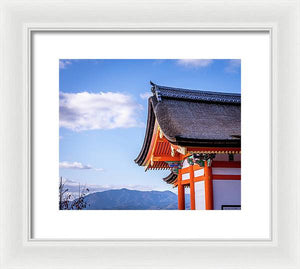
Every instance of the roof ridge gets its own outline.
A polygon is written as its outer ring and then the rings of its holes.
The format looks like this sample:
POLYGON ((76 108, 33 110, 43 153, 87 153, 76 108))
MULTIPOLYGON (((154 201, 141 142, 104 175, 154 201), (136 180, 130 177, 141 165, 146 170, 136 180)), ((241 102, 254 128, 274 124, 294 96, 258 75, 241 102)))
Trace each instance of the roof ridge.
POLYGON ((158 102, 160 102, 163 97, 168 98, 195 100, 211 102, 231 103, 235 103, 237 104, 241 102, 241 94, 234 93, 216 92, 207 91, 199 90, 195 90, 179 88, 157 85, 150 81, 151 86, 152 84, 152 88, 151 90, 156 97, 158 102))

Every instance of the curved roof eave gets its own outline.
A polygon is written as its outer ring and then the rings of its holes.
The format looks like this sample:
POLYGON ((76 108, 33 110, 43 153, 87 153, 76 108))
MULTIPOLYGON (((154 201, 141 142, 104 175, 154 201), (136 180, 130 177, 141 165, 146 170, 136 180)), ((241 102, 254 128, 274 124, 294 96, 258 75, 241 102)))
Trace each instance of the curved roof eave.
POLYGON ((148 113, 146 129, 143 145, 139 154, 135 160, 134 160, 137 164, 141 166, 143 163, 146 157, 150 146, 154 128, 155 122, 155 117, 153 109, 151 99, 154 97, 150 97, 148 100, 148 113))
MULTIPOLYGON (((143 145, 139 154, 135 160, 134 160, 137 164, 141 166, 144 162, 147 156, 149 148, 150 148, 152 138, 155 125, 155 121, 157 120, 154 110, 156 100, 154 99, 157 97, 153 96, 148 99, 148 113, 146 129, 143 145)), ((172 143, 176 142, 176 138, 170 137, 164 133, 164 135, 169 142, 172 143)))
POLYGON ((170 174, 162 179, 164 180, 164 181, 169 184, 173 184, 177 179, 177 175, 172 172, 170 174))

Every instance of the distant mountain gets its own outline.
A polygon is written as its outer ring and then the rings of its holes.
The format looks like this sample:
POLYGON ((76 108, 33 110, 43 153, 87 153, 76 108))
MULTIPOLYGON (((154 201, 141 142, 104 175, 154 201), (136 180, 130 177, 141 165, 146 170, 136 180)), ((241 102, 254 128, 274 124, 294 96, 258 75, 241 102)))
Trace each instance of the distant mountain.
MULTIPOLYGON (((86 210, 173 210, 177 209, 177 195, 170 191, 144 191, 130 190, 123 188, 124 189, 111 190, 100 192, 96 192, 88 195, 84 198, 88 205, 86 210)), ((186 195, 186 202, 189 209, 189 195, 186 195)))

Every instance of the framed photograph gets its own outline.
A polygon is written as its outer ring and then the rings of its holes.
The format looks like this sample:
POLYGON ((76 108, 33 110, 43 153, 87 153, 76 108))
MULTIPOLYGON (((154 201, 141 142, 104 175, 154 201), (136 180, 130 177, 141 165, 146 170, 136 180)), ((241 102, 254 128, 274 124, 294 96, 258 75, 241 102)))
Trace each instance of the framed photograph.
POLYGON ((1 21, 2 50, 1 73, 1 228, 1 268, 134 268, 199 268, 300 268, 299 253, 299 187, 298 180, 299 94, 299 31, 300 19, 298 2, 264 1, 258 3, 228 1, 228 8, 218 2, 138 2, 71 2, 14 1, 1 3, 3 17, 1 21))
MULTIPOLYGON (((60 59, 59 122, 60 129, 59 138, 60 171, 59 210, 194 210, 221 210, 221 203, 241 203, 241 100, 240 91, 240 81, 241 59, 83 59, 60 59), (214 81, 220 81, 219 88, 232 87, 234 92, 220 92, 185 89, 159 85, 149 81, 149 91, 144 92, 139 89, 147 88, 144 81, 147 77, 161 78, 166 81, 181 83, 189 83, 192 78, 197 80, 196 84, 206 81, 206 87, 214 81), (143 170, 169 171, 161 180, 153 175, 149 177, 143 170), (104 87, 112 90, 100 92, 97 89, 105 78, 111 77, 104 87), (136 148, 142 136, 141 128, 145 128, 145 137, 138 155, 136 148), (86 164, 92 155, 96 156, 94 165, 86 164), (135 171, 134 163, 146 168, 140 171, 135 171), (87 83, 92 88, 88 91, 81 91, 79 87, 87 87, 87 83), (143 110, 149 112, 143 117, 147 122, 139 117, 143 110), (124 93, 112 89, 125 89, 124 93), (226 79, 231 84, 225 87, 226 79), (95 140, 87 142, 88 140, 94 136, 95 140), (113 78, 120 77, 119 83, 113 78), (77 183, 73 178, 80 178, 77 183), (133 162, 135 153, 137 156, 133 162)), ((39 115, 45 114, 41 111, 39 115)))
POLYGON ((37 164, 32 169, 32 195, 34 202, 31 207, 32 235, 33 239, 55 239, 59 238, 86 239, 188 240, 215 239, 219 238, 235 240, 259 238, 265 241, 271 237, 270 168, 270 93, 269 89, 270 55, 270 34, 266 32, 254 33, 227 33, 224 40, 224 33, 182 32, 159 33, 146 32, 72 33, 32 33, 31 45, 36 49, 32 53, 33 63, 32 71, 34 94, 31 104, 34 110, 32 136, 33 162, 37 164), (265 153, 265 165, 260 169, 254 170, 244 169, 243 162, 256 158, 257 151, 250 144, 255 140, 261 152, 265 153), (160 222, 167 222, 171 220, 183 226, 185 222, 190 223, 190 230, 176 235, 177 227, 160 227, 160 222), (242 207, 241 212, 230 212, 225 221, 222 209, 222 204, 236 204, 242 207), (89 229, 79 229, 83 220, 91 224, 89 229), (216 51, 213 45, 223 41, 223 47, 216 51), (223 222, 223 227, 216 233, 216 223, 223 222), (262 182, 256 175, 257 171, 266 179, 262 182), (118 51, 114 44, 121 44, 124 50, 118 51), (99 223, 103 218, 107 221, 99 229, 99 223), (246 93, 242 88, 256 89, 246 93), (256 102, 256 111, 252 109, 252 102, 256 102), (246 130, 256 130, 259 124, 260 133, 246 130), (89 46, 88 53, 80 48, 89 46), (215 210, 212 216, 207 210, 215 210), (260 93, 260 101, 255 100, 260 93), (262 187, 256 191, 258 183, 262 187), (260 117, 260 122, 253 120, 260 117), (246 126, 240 122, 248 122, 246 126), (251 197, 255 189, 256 195, 251 197), (46 176, 44 170, 49 170, 46 176))

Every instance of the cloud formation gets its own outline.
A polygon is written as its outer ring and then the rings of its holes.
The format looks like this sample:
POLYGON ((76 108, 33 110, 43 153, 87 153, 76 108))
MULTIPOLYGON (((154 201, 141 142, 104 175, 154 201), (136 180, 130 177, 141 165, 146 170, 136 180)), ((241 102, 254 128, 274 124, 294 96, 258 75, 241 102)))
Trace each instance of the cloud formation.
POLYGON ((59 165, 60 168, 71 169, 91 169, 93 168, 89 165, 85 165, 79 162, 69 162, 63 161, 65 162, 60 162, 59 165))
POLYGON ((232 59, 228 61, 228 65, 225 68, 225 72, 230 73, 234 73, 238 72, 241 66, 241 60, 239 59, 232 59))
POLYGON ((60 126, 75 131, 96 130, 103 129, 126 128, 143 126, 139 119, 138 120, 139 111, 142 110, 142 106, 136 103, 131 96, 120 93, 112 92, 88 93, 89 92, 69 93, 60 92, 60 126))
POLYGON ((67 67, 68 66, 72 64, 73 63, 69 60, 59 60, 59 68, 62 69, 66 69, 67 67))
POLYGON ((60 162, 59 165, 60 168, 69 169, 87 170, 91 170, 92 169, 98 171, 102 171, 105 169, 101 168, 94 168, 90 165, 86 165, 79 162, 71 162, 63 161, 65 162, 60 162))
POLYGON ((213 61, 212 59, 181 59, 177 60, 177 62, 178 64, 186 67, 190 67, 194 68, 205 67, 210 65, 214 62, 213 61))
POLYGON ((152 96, 152 93, 148 92, 144 92, 146 93, 141 93, 140 96, 140 98, 145 99, 147 99, 152 96))

